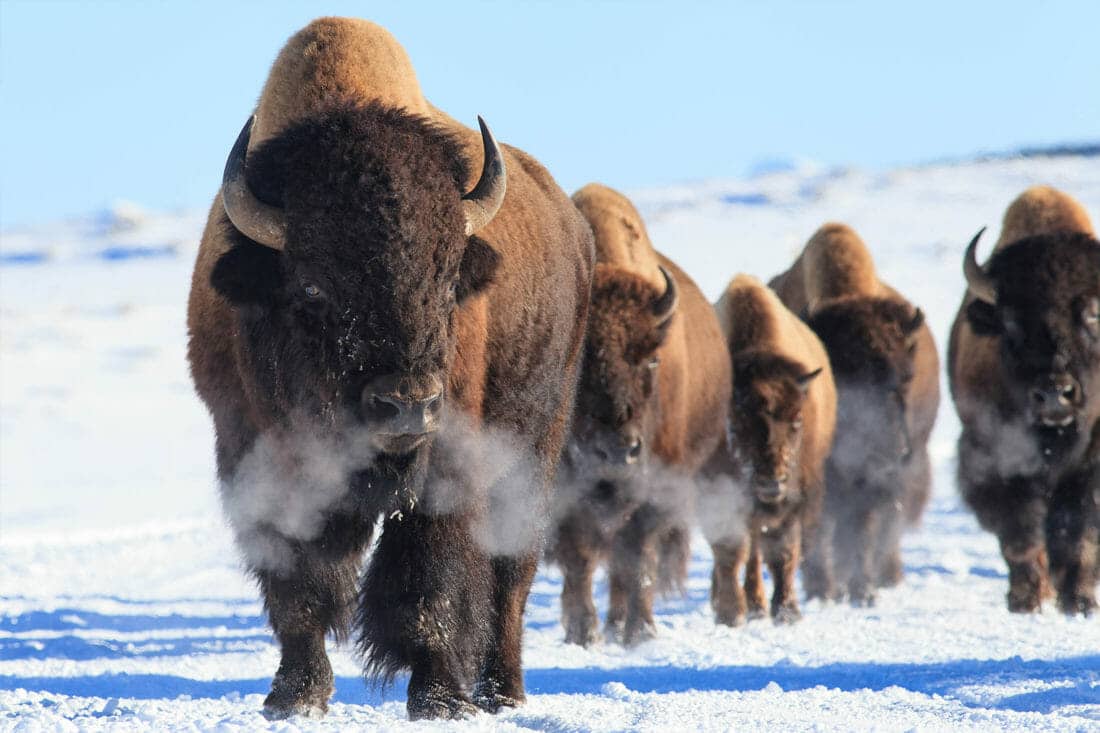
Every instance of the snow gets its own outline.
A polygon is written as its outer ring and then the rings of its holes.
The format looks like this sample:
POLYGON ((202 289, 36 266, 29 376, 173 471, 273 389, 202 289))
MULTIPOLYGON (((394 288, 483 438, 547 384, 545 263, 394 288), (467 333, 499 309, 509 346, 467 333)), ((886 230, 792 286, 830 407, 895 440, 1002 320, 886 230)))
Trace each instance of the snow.
MULTIPOLYGON (((327 718, 269 722, 258 713, 279 659, 255 589, 243 572, 216 498, 210 421, 191 388, 185 361, 184 303, 205 211, 154 213, 122 201, 102 213, 33 230, 5 232, 0 244, 0 730, 342 730, 346 729, 579 730, 875 729, 1100 730, 1100 621, 1062 616, 1052 609, 1034 616, 1012 616, 1005 610, 1006 570, 993 537, 982 532, 956 495, 953 477, 957 420, 946 396, 932 441, 935 491, 922 528, 904 538, 905 583, 882 593, 874 609, 806 603, 803 622, 787 628, 759 620, 737 630, 714 626, 707 602, 710 560, 705 542, 696 536, 687 595, 658 604, 658 638, 630 650, 609 644, 588 650, 565 645, 559 621, 561 576, 555 567, 540 569, 528 607, 524 657, 529 700, 522 709, 450 723, 405 721, 404 679, 385 691, 365 686, 350 650, 332 648, 337 691, 327 718)), ((850 222, 871 246, 883 276, 923 308, 942 348, 963 287, 961 252, 978 227, 990 225, 984 253, 995 239, 1003 208, 1026 186, 1044 182, 1070 191, 1100 220, 1100 159, 1068 156, 1005 159, 872 172, 825 168, 802 161, 770 161, 747 179, 704 182, 633 192, 657 245, 691 273, 712 299, 738 270, 766 278, 786 267, 818 225, 830 219, 850 222)), ((596 595, 601 612, 606 608, 606 582, 601 577, 596 595)))

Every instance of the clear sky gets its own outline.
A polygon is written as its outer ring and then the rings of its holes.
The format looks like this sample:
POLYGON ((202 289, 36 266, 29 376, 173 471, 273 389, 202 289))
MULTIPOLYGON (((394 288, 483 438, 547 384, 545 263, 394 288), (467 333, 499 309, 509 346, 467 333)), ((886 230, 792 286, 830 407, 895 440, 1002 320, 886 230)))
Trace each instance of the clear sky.
POLYGON ((875 168, 1029 145, 1100 140, 1100 1, 923 2, 601 2, 551 1, 347 2, 68 2, 0 0, 0 229, 88 212, 119 198, 160 209, 206 206, 217 188, 225 155, 254 103, 271 62, 286 38, 317 14, 354 15, 380 22, 406 46, 429 100, 470 125, 482 113, 501 139, 524 148, 544 162, 569 192, 593 179, 623 188, 744 174, 757 160, 792 157, 875 168))

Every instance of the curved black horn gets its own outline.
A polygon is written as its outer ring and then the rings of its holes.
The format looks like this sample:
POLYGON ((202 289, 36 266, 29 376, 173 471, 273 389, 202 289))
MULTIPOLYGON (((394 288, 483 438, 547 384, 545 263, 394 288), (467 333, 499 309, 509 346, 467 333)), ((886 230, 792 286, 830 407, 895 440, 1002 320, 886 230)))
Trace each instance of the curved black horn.
POLYGON ((996 289, 992 280, 984 271, 977 261, 976 256, 976 247, 981 236, 985 230, 984 226, 972 239, 966 251, 964 258, 964 272, 968 285, 969 290, 975 297, 992 305, 996 304, 996 289))
POLYGON ((470 235, 481 229, 489 223, 500 209, 505 196, 507 179, 504 161, 500 150, 485 121, 479 115, 478 120, 481 132, 484 152, 484 162, 480 179, 473 189, 462 197, 463 207, 466 219, 465 230, 466 235, 470 235))
POLYGON ((286 219, 282 210, 259 201, 249 188, 245 179, 245 161, 255 114, 244 125, 228 157, 223 174, 222 193, 225 212, 234 226, 252 240, 277 250, 284 249, 286 241, 286 219))
POLYGON ((655 300, 652 305, 652 312, 657 321, 658 325, 663 324, 669 320, 674 313, 678 302, 678 289, 674 279, 664 266, 658 265, 660 271, 664 278, 666 285, 664 293, 655 300))

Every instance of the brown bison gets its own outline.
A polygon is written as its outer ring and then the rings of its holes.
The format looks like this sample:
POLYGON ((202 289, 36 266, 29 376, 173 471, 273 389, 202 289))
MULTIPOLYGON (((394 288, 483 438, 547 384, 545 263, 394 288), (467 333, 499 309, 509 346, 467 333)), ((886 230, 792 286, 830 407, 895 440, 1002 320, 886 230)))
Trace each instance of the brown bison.
POLYGON ((605 557, 610 565, 610 603, 606 633, 630 646, 653 636, 655 630, 652 608, 656 588, 676 586, 685 577, 693 475, 715 448, 723 433, 730 388, 728 359, 712 309, 691 279, 667 258, 654 251, 639 213, 623 195, 594 183, 574 194, 574 201, 595 232, 597 258, 582 372, 572 433, 563 463, 556 503, 557 524, 548 553, 563 569, 562 613, 567 642, 586 645, 598 639, 598 620, 592 598, 592 574, 605 557))
POLYGON ((739 274, 729 284, 715 307, 732 363, 733 387, 727 443, 708 467, 708 472, 733 477, 732 487, 721 482, 705 483, 699 503, 701 525, 715 555, 710 600, 720 624, 741 625, 749 614, 762 617, 766 608, 760 561, 768 564, 774 587, 770 611, 776 622, 789 623, 801 617, 793 582, 800 562, 803 532, 814 528, 821 512, 825 478, 825 463, 833 438, 836 416, 836 392, 826 350, 810 328, 782 304, 774 292, 752 277, 739 274), (743 564, 746 568, 743 591, 737 580, 743 564), (748 522, 745 530, 739 525, 748 508, 748 522))
POLYGON ((838 395, 836 434, 827 467, 825 508, 819 527, 820 537, 811 542, 811 556, 819 547, 826 557, 808 557, 803 583, 809 597, 848 598, 855 605, 873 604, 876 587, 898 584, 902 574, 899 544, 904 519, 917 522, 930 493, 931 476, 927 445, 939 404, 938 357, 934 341, 921 312, 877 277, 869 251, 855 232, 844 224, 825 224, 815 233, 794 265, 769 283, 792 311, 802 313, 829 353, 838 395))
POLYGON ((1096 609, 1095 587, 1100 578, 1100 245, 1082 206, 1066 194, 1047 187, 1031 187, 1007 208, 1000 237, 986 266, 978 265, 975 252, 981 232, 970 242, 963 264, 969 287, 952 328, 948 357, 951 392, 963 427, 958 446, 958 478, 962 494, 984 528, 996 534, 1009 570, 1008 608, 1015 612, 1037 611, 1052 582, 1061 611, 1087 614, 1096 609))
POLYGON ((425 102, 405 52, 385 30, 365 21, 325 17, 292 36, 271 70, 254 116, 234 145, 197 254, 189 306, 189 358, 195 386, 213 416, 222 497, 247 565, 259 584, 283 656, 264 706, 270 715, 324 713, 334 684, 324 636, 347 637, 354 624, 368 674, 389 678, 400 669, 410 669, 407 706, 410 717, 445 717, 521 703, 525 696, 520 664, 522 614, 537 562, 549 486, 570 424, 588 307, 593 255, 590 228, 546 171, 528 155, 460 125, 425 102), (363 556, 380 515, 382 529, 369 568, 361 575, 363 556))

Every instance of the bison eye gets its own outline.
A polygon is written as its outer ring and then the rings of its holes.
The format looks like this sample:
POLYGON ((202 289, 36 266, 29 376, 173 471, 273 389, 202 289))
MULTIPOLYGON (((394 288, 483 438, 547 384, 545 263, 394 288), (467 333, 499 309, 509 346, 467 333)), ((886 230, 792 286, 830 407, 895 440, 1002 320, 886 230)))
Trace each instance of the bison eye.
POLYGON ((303 290, 307 297, 311 299, 318 299, 322 297, 323 293, 319 287, 311 283, 307 283, 303 285, 303 290))
POLYGON ((659 365, 659 358, 655 357, 647 363, 647 369, 653 370, 657 369, 659 365))

